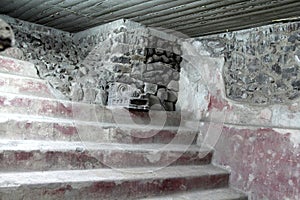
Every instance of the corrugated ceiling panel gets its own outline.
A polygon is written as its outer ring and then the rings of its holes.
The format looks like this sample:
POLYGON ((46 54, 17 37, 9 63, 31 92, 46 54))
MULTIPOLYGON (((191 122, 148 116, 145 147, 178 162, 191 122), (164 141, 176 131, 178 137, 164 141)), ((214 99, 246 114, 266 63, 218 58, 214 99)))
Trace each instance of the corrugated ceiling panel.
POLYGON ((300 0, 214 0, 116 0, 20 0, 16 1, 12 0, 0 0, 0 14, 4 14, 21 19, 71 32, 75 32, 80 31, 122 18, 129 19, 149 26, 173 29, 182 32, 191 36, 197 36, 220 32, 224 32, 227 30, 234 30, 272 23, 275 20, 285 18, 300 16, 300 0))

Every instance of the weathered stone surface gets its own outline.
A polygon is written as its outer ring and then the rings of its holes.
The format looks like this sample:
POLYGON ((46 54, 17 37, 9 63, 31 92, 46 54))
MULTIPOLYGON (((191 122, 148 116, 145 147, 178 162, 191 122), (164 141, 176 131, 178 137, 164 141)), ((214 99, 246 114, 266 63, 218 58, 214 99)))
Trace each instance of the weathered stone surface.
MULTIPOLYGON (((146 48, 146 43, 142 48, 130 43, 125 37, 122 44, 114 43, 113 36, 97 45, 87 59, 88 60, 97 60, 99 68, 101 68, 111 72, 114 79, 109 80, 108 83, 113 84, 120 83, 129 85, 133 85, 140 90, 139 94, 142 95, 148 94, 156 95, 158 86, 162 86, 166 87, 172 80, 179 80, 180 63, 182 60, 181 56, 159 48, 146 48), (108 50, 105 55, 101 53, 102 49, 107 46, 113 45, 113 54, 108 50), (153 85, 150 87, 156 89, 149 91, 149 85, 153 85), (117 47, 121 48, 118 53, 117 47), (99 57, 106 57, 103 59, 99 59, 99 57)), ((85 63, 90 72, 94 71, 95 74, 100 73, 95 71, 92 67, 96 63, 86 62, 85 63)), ((132 34, 126 33, 125 36, 133 36, 132 34)), ((108 90, 109 95, 115 91, 108 90)), ((128 96, 126 102, 132 97, 128 96)), ((118 105, 117 100, 113 105, 118 105)), ((122 104, 120 99, 120 106, 126 104, 122 104)), ((134 36, 138 38, 139 34, 134 36)), ((112 105, 110 101, 108 105, 112 105)))
POLYGON ((14 33, 10 25, 5 22, 4 20, 0 19, 0 51, 3 51, 8 48, 13 46, 15 42, 14 33))
POLYGON ((39 171, 62 170, 97 169, 113 167, 127 168, 132 167, 156 167, 163 166, 168 162, 175 160, 170 165, 201 165, 210 164, 212 156, 212 152, 208 150, 200 149, 195 146, 191 146, 185 151, 186 146, 175 145, 171 145, 159 152, 158 159, 151 159, 151 155, 155 156, 157 149, 162 149, 165 144, 137 144, 133 145, 113 143, 108 143, 99 145, 93 142, 84 142, 52 141, 28 140, 19 141, 15 140, 0 140, 1 148, 0 156, 5 158, 0 165, 2 172, 9 172, 13 171, 18 172, 25 171, 39 171), (27 145, 27 149, 23 148, 27 145))
POLYGON ((175 103, 173 102, 166 101, 164 102, 165 108, 167 111, 175 111, 176 110, 175 103))
POLYGON ((50 85, 44 80, 42 80, 34 78, 20 76, 1 73, 0 74, 0 92, 10 93, 24 95, 34 95, 39 97, 50 98, 55 98, 56 96, 52 93, 50 85))
POLYGON ((1 183, 0 194, 2 198, 7 199, 9 198, 18 199, 22 198, 36 200, 46 198, 59 199, 72 198, 76 200, 83 199, 135 199, 142 198, 159 194, 168 194, 177 191, 186 191, 199 189, 199 190, 225 187, 228 183, 229 175, 226 171, 210 165, 204 165, 202 166, 173 166, 164 168, 160 170, 152 167, 144 168, 136 168, 125 170, 107 169, 85 170, 53 171, 48 172, 22 173, 15 174, 11 173, 5 173, 1 174, 1 183), (136 172, 150 172, 152 173, 136 173, 136 172), (132 172, 135 173, 133 177, 132 172))
POLYGON ((71 91, 72 83, 76 82, 75 78, 78 77, 80 72, 76 69, 80 66, 74 67, 78 64, 80 53, 80 49, 73 44, 71 34, 53 29, 6 17, 15 33, 16 47, 13 49, 7 49, 2 55, 8 56, 33 62, 38 70, 38 75, 42 78, 47 80, 59 90, 67 97, 72 98, 71 91))
POLYGON ((162 110, 161 102, 158 96, 152 95, 151 96, 150 94, 149 99, 150 106, 153 110, 154 106, 152 105, 158 105, 154 107, 156 108, 158 108, 156 110, 159 108, 161 108, 162 110))
POLYGON ((176 103, 176 102, 178 98, 178 93, 170 90, 167 91, 168 95, 167 100, 168 101, 175 103, 176 103))
POLYGON ((226 188, 227 189, 216 189, 212 190, 196 191, 187 192, 174 194, 167 195, 155 197, 151 197, 142 199, 140 200, 193 200, 197 199, 202 200, 226 200, 224 199, 231 200, 248 200, 248 197, 240 192, 236 191, 235 190, 226 188))
POLYGON ((144 92, 147 94, 152 94, 152 95, 156 94, 158 86, 155 84, 149 83, 145 83, 144 92))
POLYGON ((162 101, 164 101, 168 99, 168 94, 165 88, 161 88, 157 90, 157 97, 162 101))
POLYGON ((179 82, 177 81, 171 80, 167 87, 168 89, 176 92, 179 92, 179 82))
POLYGON ((216 56, 224 55, 226 61, 224 68, 224 77, 227 97, 240 102, 259 105, 265 105, 290 102, 291 99, 296 99, 299 93, 297 81, 300 77, 298 57, 300 45, 298 38, 299 21, 294 23, 263 27, 219 35, 211 37, 202 38, 197 41, 197 45, 202 45, 211 55, 216 56), (218 47, 213 49, 212 47, 218 47))
POLYGON ((38 78, 38 73, 35 67, 32 63, 22 61, 7 57, 1 56, 0 57, 0 72, 8 73, 12 74, 21 75, 28 77, 38 78))
MULTIPOLYGON (((229 127, 225 126, 220 139, 222 142, 218 143, 216 147, 216 161, 225 165, 230 165, 232 172, 231 183, 241 190, 250 191, 255 195, 255 199, 297 199, 299 192, 299 182, 295 181, 299 179, 299 174, 297 173, 300 169, 299 165, 295 164, 287 165, 286 157, 288 157, 291 163, 298 163, 300 159, 296 152, 299 152, 299 147, 295 148, 290 142, 289 144, 288 134, 291 130, 280 129, 280 133, 274 129, 270 128, 240 127, 229 127), (273 176, 269 178, 267 182, 265 180, 268 174, 282 174, 279 176, 273 176), (245 151, 251 153, 251 157, 245 159, 244 154, 245 151), (238 160, 243 159, 243 165, 249 166, 249 168, 245 169, 238 160), (282 190, 278 191, 274 189, 280 183, 282 190), (234 146, 237 148, 228 148, 228 146, 234 146), (290 190, 294 192, 283 192, 283 191, 290 190), (257 187, 257 185, 264 185, 264 187, 257 187), (253 150, 245 150, 249 148, 253 150), (291 173, 286 173, 287 170, 291 173)), ((297 129, 296 133, 298 136, 299 132, 297 129)))
POLYGON ((42 26, 37 25, 14 19, 7 17, 16 33, 17 42, 16 46, 24 52, 25 60, 32 61, 36 66, 38 70, 39 76, 49 81, 53 88, 59 91, 70 100, 94 103, 106 103, 101 98, 99 91, 109 92, 108 89, 109 85, 118 81, 125 84, 134 84, 138 89, 143 89, 144 82, 160 85, 167 86, 171 80, 179 80, 179 75, 181 58, 178 48, 180 47, 174 40, 170 41, 166 38, 160 38, 159 31, 154 33, 158 36, 151 36, 147 28, 141 26, 139 30, 125 25, 121 25, 122 28, 112 25, 112 29, 100 28, 96 31, 87 31, 88 35, 83 36, 81 33, 75 35, 42 26), (146 63, 150 63, 154 65, 152 70, 150 65, 146 70, 146 63), (171 46, 176 46, 176 51, 174 54, 171 46), (151 46, 154 48, 147 48, 151 46))
POLYGON ((0 52, 0 55, 3 56, 9 57, 20 60, 24 60, 25 58, 24 52, 19 48, 15 47, 10 47, 12 48, 8 48, 4 51, 0 52))

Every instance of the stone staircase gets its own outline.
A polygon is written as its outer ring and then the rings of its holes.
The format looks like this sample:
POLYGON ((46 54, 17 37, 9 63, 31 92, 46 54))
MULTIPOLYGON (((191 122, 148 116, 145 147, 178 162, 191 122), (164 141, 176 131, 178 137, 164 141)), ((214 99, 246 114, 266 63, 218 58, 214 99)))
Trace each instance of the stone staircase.
POLYGON ((0 200, 5 200, 84 199, 157 199, 246 200, 246 196, 228 187, 229 176, 228 172, 211 164, 213 152, 211 149, 201 148, 196 145, 197 135, 195 131, 184 126, 184 121, 178 112, 152 112, 148 114, 128 111, 124 109, 109 109, 94 105, 68 101, 55 98, 54 91, 48 86, 47 82, 38 78, 34 65, 30 63, 0 56, 0 200))

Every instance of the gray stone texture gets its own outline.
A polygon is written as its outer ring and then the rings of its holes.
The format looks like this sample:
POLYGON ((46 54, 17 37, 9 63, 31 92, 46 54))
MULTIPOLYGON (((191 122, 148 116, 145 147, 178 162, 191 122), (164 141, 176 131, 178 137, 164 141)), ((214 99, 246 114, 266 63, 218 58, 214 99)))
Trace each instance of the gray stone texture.
POLYGON ((225 84, 225 91, 228 98, 240 102, 256 105, 265 105, 283 103, 287 103, 299 98, 300 94, 300 36, 299 32, 300 24, 299 22, 272 25, 240 31, 198 38, 198 42, 212 56, 217 57, 221 55, 225 56, 225 63, 223 73, 225 84))
POLYGON ((8 48, 13 46, 15 41, 14 34, 14 33, 10 25, 6 23, 3 19, 0 18, 0 51, 3 51, 8 48))
MULTIPOLYGON (((124 106, 129 103, 131 98, 146 98, 149 102, 151 108, 158 101, 152 101, 150 97, 159 95, 158 88, 166 90, 165 98, 160 100, 161 106, 154 106, 155 109, 165 109, 164 102, 167 98, 167 87, 171 81, 179 81, 180 64, 182 60, 181 56, 173 52, 171 52, 163 48, 165 46, 172 50, 173 46, 180 50, 178 43, 172 41, 164 40, 156 36, 151 35, 149 30, 142 26, 137 29, 132 29, 126 25, 120 27, 116 27, 110 30, 111 32, 108 37, 102 41, 97 40, 89 40, 88 36, 85 40, 92 43, 86 46, 94 46, 81 63, 89 70, 89 74, 103 74, 102 70, 110 73, 111 77, 103 76, 102 79, 106 81, 108 88, 103 87, 100 82, 100 87, 105 88, 108 93, 108 106, 124 106), (118 93, 120 84, 124 88, 137 88, 134 90, 129 90, 125 93, 118 93)), ((176 101, 171 102, 175 105, 170 107, 175 108, 176 101)), ((176 83, 174 88, 176 91, 176 83)), ((92 77, 92 75, 87 76, 92 77)))
MULTIPOLYGON (((172 81, 178 81, 179 79, 181 56, 180 46, 174 38, 166 39, 165 34, 153 29, 149 29, 137 23, 124 20, 120 20, 98 27, 74 34, 69 33, 46 27, 11 18, 7 16, 1 15, 12 27, 15 33, 16 41, 16 45, 15 49, 11 49, 9 54, 27 61, 33 62, 37 68, 40 77, 49 81, 50 85, 57 90, 62 93, 65 98, 75 101, 107 105, 111 96, 120 96, 108 93, 116 90, 110 88, 116 83, 126 84, 138 89, 139 93, 145 96, 144 89, 146 83, 155 85, 149 94, 157 95, 157 89, 162 88, 166 90, 178 90, 172 81), (171 88, 167 88, 169 84, 171 88), (156 91, 152 90, 156 87, 156 91)), ((171 100, 175 105, 177 101, 171 100)))

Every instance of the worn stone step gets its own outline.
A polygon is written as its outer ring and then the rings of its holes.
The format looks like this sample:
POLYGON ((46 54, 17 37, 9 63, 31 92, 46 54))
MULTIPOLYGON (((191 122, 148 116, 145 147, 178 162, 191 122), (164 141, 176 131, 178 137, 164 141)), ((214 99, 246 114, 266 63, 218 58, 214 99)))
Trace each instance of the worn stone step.
POLYGON ((167 143, 176 144, 186 144, 184 145, 196 144, 197 140, 198 132, 187 128, 168 126, 161 127, 159 126, 152 126, 138 125, 95 122, 89 122, 69 119, 65 119, 46 117, 40 117, 29 115, 7 114, 2 113, 0 116, 0 138, 3 139, 28 140, 67 141, 84 141, 88 142, 90 141, 102 143, 122 143, 135 144, 156 143, 169 144, 167 143))
POLYGON ((45 199, 49 200, 66 199, 80 200, 84 199, 95 200, 109 200, 114 199, 123 200, 141 198, 156 195, 160 195, 183 191, 188 191, 198 189, 206 189, 227 187, 228 183, 229 173, 224 170, 211 165, 202 165, 198 166, 174 166, 166 167, 161 169, 149 167, 143 168, 113 169, 74 170, 60 171, 26 172, 18 173, 0 173, 0 195, 3 200, 13 199, 36 200, 41 200, 45 199))
POLYGON ((55 98, 54 91, 48 83, 44 80, 36 78, 27 77, 16 75, 0 73, 0 92, 3 92, 16 94, 33 95, 38 97, 55 98))
POLYGON ((69 101, 25 95, 0 92, 0 113, 13 114, 23 114, 44 117, 53 117, 86 121, 113 123, 122 124, 136 124, 162 126, 178 126, 190 119, 189 113, 174 112, 154 111, 144 112, 132 111, 122 108, 107 108, 99 105, 75 102, 69 101))
POLYGON ((144 144, 140 145, 91 143, 92 142, 63 142, 43 141, 21 140, 0 140, 0 159, 1 157, 0 167, 2 172, 7 171, 33 171, 77 169, 82 169, 105 168, 109 167, 114 168, 139 167, 165 167, 171 165, 199 165, 208 164, 211 162, 212 154, 212 150, 201 148, 195 145, 190 146, 184 145, 180 145, 144 144))
POLYGON ((28 62, 15 59, 3 56, 0 56, 0 72, 5 73, 13 74, 22 76, 26 77, 39 78, 37 71, 33 63, 28 62))
POLYGON ((95 122, 101 122, 108 123, 140 125, 159 126, 161 127, 166 126, 185 126, 186 123, 191 121, 189 113, 179 112, 148 111, 148 112, 130 111, 124 108, 109 108, 94 104, 90 104, 54 99, 30 96, 28 95, 24 95, 0 92, 0 114, 13 114, 30 115, 40 117, 48 117, 95 122))
POLYGON ((247 196, 244 194, 235 190, 228 188, 223 188, 219 189, 215 189, 199 191, 188 192, 178 193, 180 194, 169 195, 157 197, 152 197, 140 199, 141 200, 248 200, 247 196))

